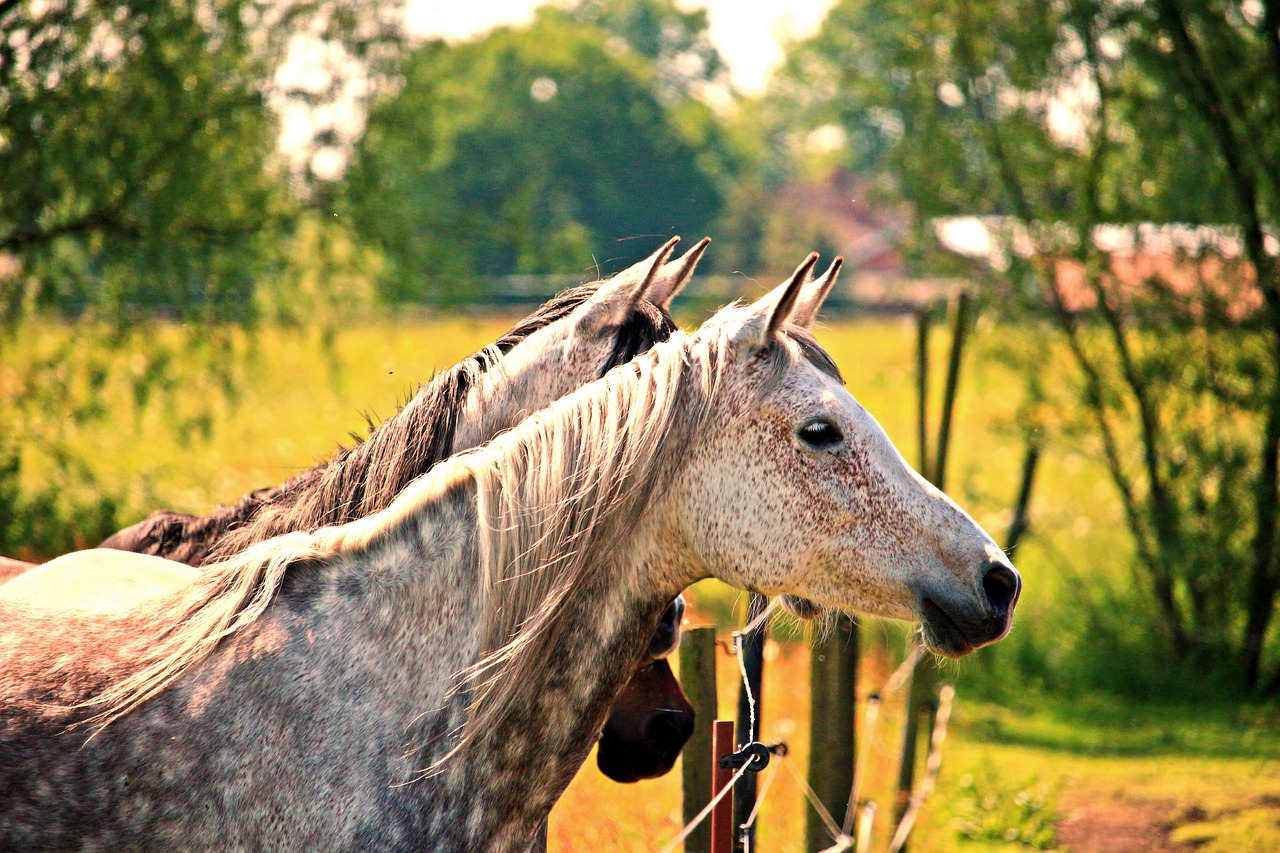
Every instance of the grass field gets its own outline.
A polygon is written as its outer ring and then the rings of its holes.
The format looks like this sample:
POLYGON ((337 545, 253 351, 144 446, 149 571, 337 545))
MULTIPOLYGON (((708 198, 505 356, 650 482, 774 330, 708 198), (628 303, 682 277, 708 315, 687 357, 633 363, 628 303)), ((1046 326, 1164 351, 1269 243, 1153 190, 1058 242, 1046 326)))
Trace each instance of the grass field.
MULTIPOLYGON (((1123 594, 1128 585, 1128 544, 1113 495, 1085 440, 1059 441, 1050 436, 1032 509, 1033 533, 1014 557, 1027 582, 1013 635, 1003 643, 946 670, 960 688, 940 785, 924 816, 914 849, 923 851, 1040 849, 1109 850, 1173 849, 1180 842, 1205 850, 1280 850, 1280 738, 1275 711, 1216 702, 1207 686, 1188 685, 1180 694, 1202 697, 1192 705, 1138 704, 1078 689, 1086 667, 1112 667, 1114 679, 1155 678, 1149 662, 1094 644, 1085 611, 1123 594)), ((364 430, 364 416, 386 417, 430 374, 496 338, 511 319, 454 317, 431 320, 385 320, 343 330, 326 351, 312 334, 275 330, 236 340, 229 351, 238 388, 234 402, 179 360, 171 368, 181 392, 136 406, 127 382, 139 354, 124 352, 107 382, 114 411, 83 423, 54 419, 28 424, 32 436, 56 429, 83 457, 93 478, 118 497, 126 523, 159 506, 202 512, 256 487, 274 484, 327 457, 349 432, 364 430), (207 412, 195 431, 185 408, 207 412)), ((999 539, 1008 524, 1021 455, 1022 379, 996 355, 1010 347, 1011 331, 980 317, 962 379, 947 490, 999 539)), ((553 850, 656 850, 679 830, 679 775, 626 787, 607 782, 588 764, 552 817, 553 850)), ((845 373, 850 389, 878 419, 909 459, 915 463, 913 328, 903 321, 835 323, 819 335, 845 373)), ((764 734, 791 744, 791 764, 802 777, 808 748, 807 652, 801 629, 794 627, 769 646, 763 714, 764 734)), ((782 766, 760 816, 760 850, 801 850, 805 804, 795 781, 782 766)), ((868 620, 863 639, 870 646, 859 692, 877 689, 902 647, 902 632, 868 620)), ((709 582, 695 591, 693 617, 730 629, 737 594, 709 582)), ((895 718, 887 712, 874 753, 871 793, 885 804, 897 741, 895 718)), ((1027 328, 1012 335, 1020 346, 1038 350, 1047 370, 1063 355, 1047 333, 1027 328)), ((39 357, 67 333, 57 326, 33 330, 16 358, 39 357)), ((721 659, 721 707, 729 711, 737 685, 734 661, 721 659)), ((39 453, 24 455, 27 482, 42 483, 54 474, 39 453)), ((0 369, 0 400, 13 389, 21 370, 17 360, 0 369)), ((941 349, 946 335, 938 334, 934 390, 941 386, 941 349)))

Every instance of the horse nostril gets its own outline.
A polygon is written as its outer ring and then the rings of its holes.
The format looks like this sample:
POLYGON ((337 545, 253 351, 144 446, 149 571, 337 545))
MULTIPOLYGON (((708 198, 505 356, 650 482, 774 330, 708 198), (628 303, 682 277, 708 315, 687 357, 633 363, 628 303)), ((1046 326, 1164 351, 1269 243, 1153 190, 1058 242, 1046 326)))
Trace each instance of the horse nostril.
POLYGON ((647 741, 656 751, 665 752, 669 750, 677 752, 682 748, 692 731, 692 721, 678 711, 663 710, 654 714, 645 725, 645 733, 647 741))
POLYGON ((1006 615, 1017 599, 1020 589, 1020 578, 1017 572, 1011 567, 1001 563, 995 563, 985 573, 982 580, 983 591, 990 606, 1000 616, 1006 615))

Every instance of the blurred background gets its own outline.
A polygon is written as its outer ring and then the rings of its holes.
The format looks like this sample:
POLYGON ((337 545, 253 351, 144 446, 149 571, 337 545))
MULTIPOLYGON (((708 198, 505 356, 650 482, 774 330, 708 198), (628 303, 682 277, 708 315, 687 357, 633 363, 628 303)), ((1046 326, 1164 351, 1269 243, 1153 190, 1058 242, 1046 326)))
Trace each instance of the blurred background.
MULTIPOLYGON (((1280 4, 1269 0, 900 0, 473 2, 334 0, 0 0, 0 555, 39 560, 85 546, 161 507, 201 513, 327 459, 344 436, 393 413, 421 381, 485 344, 561 287, 619 271, 674 235, 715 240, 675 313, 689 327, 723 302, 774 286, 811 250, 847 261, 819 332, 851 386, 910 460, 1007 542, 1027 584, 1011 636, 938 674, 958 689, 941 775, 912 845, 919 849, 1280 850, 1280 647, 1274 611, 1280 586, 1280 4)), ((658 850, 681 826, 678 775, 624 789, 586 768, 552 817, 552 849, 658 850)), ((782 620, 765 646, 764 739, 787 739, 799 768, 808 757, 807 629, 782 620)), ((784 774, 760 811, 761 850, 806 850, 803 796, 784 774)), ((907 649, 906 628, 861 619, 859 702, 878 690, 907 649)), ((704 583, 692 592, 692 619, 727 631, 742 624, 747 602, 725 587, 704 583)), ((887 705, 868 773, 889 799, 903 715, 887 705)), ((736 660, 720 660, 723 711, 736 696, 736 660)))

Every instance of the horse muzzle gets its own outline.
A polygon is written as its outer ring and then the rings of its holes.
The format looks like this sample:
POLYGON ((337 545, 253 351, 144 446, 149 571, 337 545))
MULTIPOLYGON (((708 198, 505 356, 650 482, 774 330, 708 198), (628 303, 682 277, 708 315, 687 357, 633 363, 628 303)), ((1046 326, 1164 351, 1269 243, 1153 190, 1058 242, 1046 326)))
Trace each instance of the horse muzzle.
POLYGON ((681 750, 693 733, 696 713, 674 677, 667 660, 660 659, 638 670, 632 680, 615 705, 602 731, 597 751, 597 764, 604 774, 615 781, 626 783, 660 776, 670 771, 681 750))
POLYGON ((640 727, 638 731, 624 732, 607 725, 602 733, 597 752, 597 764, 602 773, 616 782, 629 783, 662 776, 671 770, 681 750, 693 732, 694 714, 691 708, 687 711, 680 709, 667 709, 655 710, 640 727))
POLYGON ((938 591, 925 592, 920 599, 920 613, 925 644, 932 651, 954 658, 962 657, 978 648, 995 642, 1007 635, 1011 626, 1013 613, 1021 590, 1021 578, 1013 567, 1004 562, 990 561, 982 570, 979 596, 950 594, 938 591))

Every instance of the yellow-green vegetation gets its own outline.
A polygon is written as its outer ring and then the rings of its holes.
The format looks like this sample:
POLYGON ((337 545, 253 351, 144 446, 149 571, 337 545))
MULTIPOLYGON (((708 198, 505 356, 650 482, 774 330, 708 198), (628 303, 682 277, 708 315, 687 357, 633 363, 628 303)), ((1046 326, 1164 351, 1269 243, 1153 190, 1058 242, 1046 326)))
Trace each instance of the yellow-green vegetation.
MULTIPOLYGON (((1275 712, 1215 701, 1212 684, 1183 683, 1179 695, 1202 700, 1192 705, 1141 704, 1085 691, 1086 685, 1140 679, 1147 687, 1166 683, 1150 659, 1125 652, 1125 634, 1143 631, 1143 620, 1132 617, 1128 543, 1116 501, 1087 438, 1065 433, 1051 406, 1027 407, 1021 375, 1005 358, 1012 347, 1035 353, 1049 373, 1071 376, 1061 344, 1047 328, 1010 328, 982 315, 976 326, 960 384, 948 490, 999 539, 1005 532, 1019 472, 1024 421, 1037 417, 1048 440, 1032 507, 1032 533, 1014 556, 1027 582, 1013 634, 1000 644, 943 669, 960 688, 939 786, 922 819, 915 850, 946 850, 1095 849, 1085 830, 1114 834, 1134 825, 1160 843, 1183 842, 1214 850, 1280 849, 1280 739, 1275 712)), ((15 439, 23 452, 22 486, 37 489, 57 476, 81 500, 102 489, 116 500, 121 525, 160 507, 199 512, 276 482, 322 460, 366 422, 388 416, 432 374, 499 336, 512 318, 452 316, 371 320, 338 330, 327 347, 316 333, 272 328, 226 334, 217 351, 189 351, 179 328, 151 329, 112 353, 89 353, 95 337, 79 327, 31 324, 0 366, 0 407, 18 394, 30 360, 65 356, 67 376, 99 356, 106 411, 101 417, 43 416, 15 439), (54 431, 84 461, 86 478, 80 483, 41 453, 54 431), (140 394, 135 381, 150 370, 164 373, 167 389, 140 394), (226 382, 199 367, 213 355, 222 359, 226 382)), ((627 788, 606 782, 589 763, 555 813, 552 842, 561 849, 653 850, 679 829, 679 774, 627 788)), ((914 328, 904 320, 833 322, 818 334, 843 370, 851 391, 876 415, 907 458, 915 463, 914 328)), ((803 775, 808 749, 807 651, 802 627, 781 622, 767 653, 763 737, 789 741, 791 766, 803 775)), ((760 818, 761 850, 800 850, 806 806, 796 781, 781 763, 760 818)), ((904 645, 904 630, 869 619, 863 623, 864 660, 860 698, 882 686, 904 645)), ((880 836, 888 832, 889 790, 899 738, 893 699, 889 700, 871 754, 867 792, 882 804, 880 836)), ((694 590, 693 617, 728 630, 741 619, 741 595, 709 581, 694 590)), ((721 708, 730 714, 737 688, 736 662, 720 658, 721 708)), ((938 365, 946 335, 935 334, 938 365)), ((940 365, 931 388, 943 385, 940 365)))
MULTIPOLYGON (((938 784, 913 835, 913 849, 940 853, 1013 853, 1030 850, 1090 851, 1175 849, 1177 843, 1212 845, 1203 850, 1280 850, 1280 732, 1277 713, 1213 703, 1190 706, 1129 702, 1099 694, 1063 700, 1030 690, 998 705, 968 695, 961 675, 938 784)), ((787 741, 790 757, 773 763, 760 781, 775 773, 759 817, 759 850, 802 852, 806 802, 793 770, 802 777, 808 760, 808 651, 803 642, 788 641, 804 634, 785 622, 767 648, 761 738, 787 741)), ((604 779, 589 761, 552 814, 553 850, 658 850, 681 826, 679 773, 624 788, 604 779)), ((902 694, 887 697, 869 744, 859 745, 870 756, 863 794, 879 803, 875 850, 885 848, 899 741, 902 694)), ((864 620, 857 737, 866 738, 865 696, 882 687, 901 647, 902 634, 875 620, 864 620)), ((732 716, 738 689, 737 661, 723 652, 718 657, 719 704, 722 716, 732 716)), ((693 592, 693 620, 718 611, 738 594, 707 581, 693 592)))

